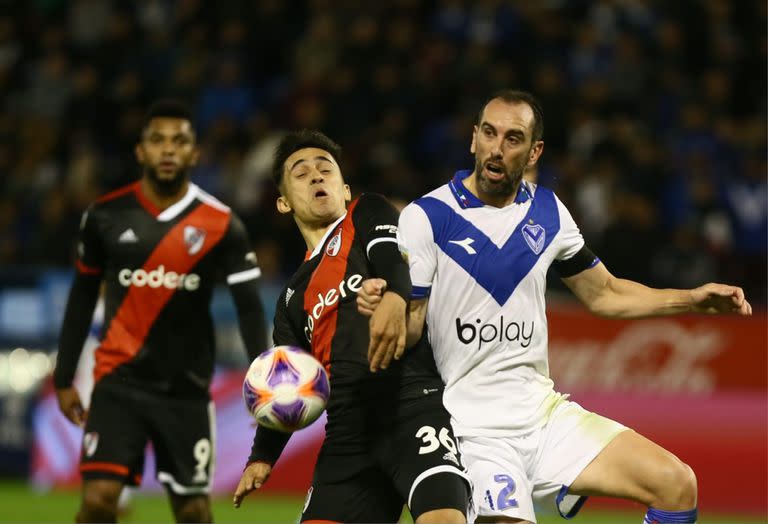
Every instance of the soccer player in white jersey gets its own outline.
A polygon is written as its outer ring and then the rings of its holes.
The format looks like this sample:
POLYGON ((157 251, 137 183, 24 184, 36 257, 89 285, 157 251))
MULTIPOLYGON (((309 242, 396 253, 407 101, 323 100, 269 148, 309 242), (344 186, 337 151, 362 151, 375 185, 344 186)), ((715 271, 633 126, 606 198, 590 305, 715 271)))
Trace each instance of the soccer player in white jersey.
MULTIPOLYGON (((544 150, 541 107, 530 93, 509 90, 492 97, 480 112, 470 147, 475 157, 474 171, 458 171, 451 181, 405 207, 398 222, 402 245, 409 260, 413 289, 409 321, 409 345, 428 335, 445 387, 444 398, 474 486, 474 500, 479 522, 536 522, 534 503, 553 506, 565 517, 574 516, 589 494, 629 499, 648 506, 645 523, 696 523, 697 483, 692 469, 668 451, 621 424, 588 411, 555 390, 549 375, 547 349, 548 341, 544 294, 548 267, 554 265, 566 285, 596 315, 614 318, 633 318, 691 312, 751 315, 751 307, 739 287, 712 283, 690 290, 656 289, 615 277, 589 249, 567 209, 552 191, 523 180, 524 169, 535 165, 544 150)), ((370 279, 359 294, 358 307, 362 313, 372 313, 386 282, 370 279)))

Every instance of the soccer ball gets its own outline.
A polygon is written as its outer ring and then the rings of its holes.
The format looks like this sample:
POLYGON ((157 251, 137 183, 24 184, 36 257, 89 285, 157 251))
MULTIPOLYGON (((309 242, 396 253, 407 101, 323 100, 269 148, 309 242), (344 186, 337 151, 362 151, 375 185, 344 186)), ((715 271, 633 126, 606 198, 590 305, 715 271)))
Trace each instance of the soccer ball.
POLYGON ((258 424, 278 431, 291 432, 304 428, 313 422, 322 414, 328 400, 330 389, 328 377, 320 362, 307 352, 299 348, 285 345, 275 347, 263 353, 252 362, 246 374, 243 385, 243 396, 247 410, 255 419, 258 424))

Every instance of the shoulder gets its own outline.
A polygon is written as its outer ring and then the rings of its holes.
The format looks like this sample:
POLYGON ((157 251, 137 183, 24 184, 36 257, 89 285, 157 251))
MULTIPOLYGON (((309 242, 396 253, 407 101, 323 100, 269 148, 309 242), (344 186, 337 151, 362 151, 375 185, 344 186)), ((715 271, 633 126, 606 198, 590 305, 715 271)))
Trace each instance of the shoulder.
POLYGON ((385 210, 390 211, 395 209, 395 207, 391 201, 384 196, 378 193, 363 193, 355 199, 354 199, 351 205, 354 205, 354 211, 360 213, 374 213, 385 210))
POLYGON ((120 187, 101 196, 94 201, 89 208, 90 213, 103 210, 115 209, 123 206, 128 203, 133 204, 137 202, 135 195, 138 187, 138 181, 130 184, 120 187))
POLYGON ((403 221, 427 221, 434 226, 441 224, 450 220, 453 216, 462 212, 462 210, 447 185, 444 185, 429 193, 415 200, 404 209, 401 215, 403 221))
POLYGON ((202 189, 198 186, 195 186, 196 194, 197 199, 204 205, 207 206, 228 216, 233 216, 233 213, 230 207, 226 205, 219 200, 202 189))

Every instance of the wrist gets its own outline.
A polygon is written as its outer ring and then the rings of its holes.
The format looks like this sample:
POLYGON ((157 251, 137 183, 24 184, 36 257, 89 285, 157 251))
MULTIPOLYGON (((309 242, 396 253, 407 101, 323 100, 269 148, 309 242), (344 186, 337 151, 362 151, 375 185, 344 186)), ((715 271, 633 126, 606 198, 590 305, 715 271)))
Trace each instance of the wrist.
POLYGON ((254 464, 260 464, 258 463, 264 464, 270 467, 271 469, 272 465, 273 464, 269 462, 264 460, 258 459, 260 460, 251 460, 249 459, 244 468, 244 471, 254 464))

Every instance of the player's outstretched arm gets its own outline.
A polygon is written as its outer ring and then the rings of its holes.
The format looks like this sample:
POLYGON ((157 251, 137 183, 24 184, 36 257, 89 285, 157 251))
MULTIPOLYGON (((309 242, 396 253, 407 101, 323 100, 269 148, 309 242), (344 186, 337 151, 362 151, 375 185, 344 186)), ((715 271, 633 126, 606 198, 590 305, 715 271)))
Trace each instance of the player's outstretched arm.
POLYGON ((597 315, 610 318, 637 318, 693 312, 697 313, 720 314, 730 313, 742 315, 752 315, 752 309, 741 288, 729 285, 712 283, 690 290, 664 289, 655 289, 633 281, 614 277, 603 264, 599 263, 594 267, 562 280, 589 310, 597 315))
POLYGON ((244 498, 251 492, 260 488, 270 475, 272 468, 270 464, 263 462, 253 462, 248 464, 243 473, 234 494, 233 503, 236 508, 239 508, 244 498))

